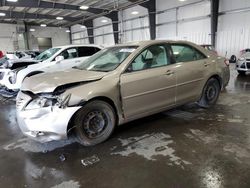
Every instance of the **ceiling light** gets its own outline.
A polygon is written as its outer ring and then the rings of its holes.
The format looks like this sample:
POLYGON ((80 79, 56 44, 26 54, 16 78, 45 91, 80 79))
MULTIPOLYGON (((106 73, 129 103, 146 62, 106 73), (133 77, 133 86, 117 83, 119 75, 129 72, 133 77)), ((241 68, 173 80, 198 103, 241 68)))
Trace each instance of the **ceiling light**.
POLYGON ((19 0, 7 0, 7 2, 17 2, 19 0))
POLYGON ((105 19, 104 19, 100 21, 103 23, 107 23, 109 21, 105 19))
POLYGON ((133 15, 136 15, 140 13, 138 11, 134 11, 130 13, 133 15))
POLYGON ((90 8, 87 6, 83 6, 85 5, 78 7, 82 10, 86 10, 90 8))
POLYGON ((185 0, 178 0, 181 2, 187 1, 185 0))
POLYGON ((33 32, 36 30, 32 28, 31 27, 30 31, 33 32))
POLYGON ((44 24, 39 25, 42 27, 46 27, 48 25, 44 24))
POLYGON ((70 33, 70 30, 66 30, 67 33, 70 33))
POLYGON ((61 17, 56 17, 57 20, 63 20, 65 18, 61 17))
POLYGON ((0 13, 0 16, 6 16, 6 14, 4 13, 0 13))

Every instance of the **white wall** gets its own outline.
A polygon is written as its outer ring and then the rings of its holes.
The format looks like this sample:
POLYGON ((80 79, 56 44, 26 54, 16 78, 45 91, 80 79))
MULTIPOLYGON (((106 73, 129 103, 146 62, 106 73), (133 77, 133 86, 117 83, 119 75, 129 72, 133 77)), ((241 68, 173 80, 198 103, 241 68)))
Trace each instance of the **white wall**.
POLYGON ((183 40, 187 40, 199 44, 211 44, 211 35, 210 37, 211 29, 211 24, 210 19, 208 16, 210 13, 210 1, 205 1, 198 3, 194 2, 199 2, 199 0, 195 0, 182 2, 178 1, 171 1, 157 0, 156 3, 157 11, 164 11, 163 13, 157 14, 157 24, 159 24, 157 27, 157 39, 183 40), (188 5, 190 3, 194 3, 196 4, 188 5))
POLYGON ((23 41, 23 35, 21 35, 19 36, 16 32, 16 25, 14 24, 0 24, 0 51, 1 49, 4 53, 8 51, 14 51, 19 49, 19 46, 21 46, 21 49, 24 48, 23 41))
POLYGON ((76 25, 75 25, 71 27, 72 39, 72 43, 75 44, 89 44, 88 34, 87 32, 87 28, 85 26, 78 24, 76 25))
POLYGON ((219 53, 224 55, 227 54, 227 57, 230 58, 230 56, 234 54, 239 57, 239 53, 242 49, 250 47, 250 27, 249 29, 250 21, 250 11, 244 12, 238 12, 240 11, 231 12, 231 10, 245 9, 250 7, 250 1, 248 0, 220 0, 220 12, 223 11, 227 11, 232 13, 230 13, 219 16, 218 26, 217 41, 217 49, 219 53))
POLYGON ((106 17, 100 17, 93 20, 94 32, 94 40, 95 44, 107 46, 110 46, 115 44, 114 40, 114 36, 112 32, 113 32, 113 28, 112 24, 111 19, 110 19, 106 17), (106 20, 109 22, 104 23, 103 24, 102 20, 106 20))
MULTIPOLYGON (((182 2, 175 0, 156 0, 156 7, 157 11, 162 11, 164 12, 156 15, 157 19, 156 38, 159 39, 184 40, 188 40, 200 44, 211 44, 211 24, 209 16, 211 8, 210 7, 210 0, 205 0, 201 2, 201 0, 190 0, 182 2), (175 8, 180 7, 177 9, 175 8)), ((120 42, 123 43, 133 41, 150 40, 149 20, 148 9, 138 5, 119 12, 119 20, 120 42), (135 15, 131 14, 133 11, 137 11, 140 13, 135 15)), ((101 44, 107 46, 114 44, 114 37, 112 33, 113 29, 112 28, 111 20, 105 17, 101 17, 94 20, 94 40, 96 44, 101 44), (104 23, 100 22, 104 19, 108 20, 108 23, 104 23), (111 33, 107 35, 107 33, 111 33)), ((82 38, 87 36, 84 34, 79 34, 73 34, 74 39, 78 37, 82 38)))
POLYGON ((147 9, 141 6, 137 6, 124 10, 120 13, 120 17, 119 20, 123 20, 122 21, 119 26, 120 27, 121 35, 121 42, 123 43, 133 41, 149 40, 150 38, 149 24, 148 11, 147 9), (134 15, 130 13, 134 11, 138 11, 140 13, 136 15, 134 15))
MULTIPOLYGON (((45 38, 51 38, 52 42, 52 46, 59 46, 66 45, 70 44, 70 37, 69 33, 66 33, 66 29, 65 28, 51 27, 45 27, 45 28, 38 26, 32 26, 35 30, 35 32, 28 32, 28 33, 29 48, 32 50, 38 50, 38 44, 37 39, 38 37, 45 38)), ((28 27, 28 31, 30 31, 29 30, 31 27, 28 27)))

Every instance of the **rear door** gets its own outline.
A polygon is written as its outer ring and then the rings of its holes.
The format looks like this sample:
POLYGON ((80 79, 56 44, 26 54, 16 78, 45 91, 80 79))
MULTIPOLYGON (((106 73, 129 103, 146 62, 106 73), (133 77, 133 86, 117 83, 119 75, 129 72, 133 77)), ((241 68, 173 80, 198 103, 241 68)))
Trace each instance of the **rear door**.
POLYGON ((173 52, 176 62, 177 89, 176 98, 177 104, 181 104, 195 100, 198 100, 203 88, 204 80, 205 76, 205 72, 209 65, 207 57, 201 52, 192 46, 185 44, 171 44, 171 48, 173 52))
POLYGON ((127 69, 127 71, 121 75, 120 82, 121 91, 124 114, 127 119, 131 118, 156 111, 171 106, 175 106, 175 94, 176 84, 175 65, 170 63, 170 61, 166 44, 160 44, 151 46, 142 51, 131 63, 127 69))

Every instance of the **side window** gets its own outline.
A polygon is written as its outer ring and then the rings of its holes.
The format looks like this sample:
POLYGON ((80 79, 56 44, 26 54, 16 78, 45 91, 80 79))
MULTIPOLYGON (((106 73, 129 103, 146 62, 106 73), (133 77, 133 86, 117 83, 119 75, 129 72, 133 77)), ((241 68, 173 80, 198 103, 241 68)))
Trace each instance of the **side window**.
POLYGON ((176 44, 172 44, 174 45, 171 45, 172 50, 177 63, 180 62, 187 62, 199 60, 207 58, 202 53, 190 46, 186 45, 176 44))
POLYGON ((65 50, 59 55, 62 56, 65 58, 63 59, 71 59, 79 57, 78 56, 77 49, 75 48, 70 48, 65 50))
POLYGON ((155 45, 149 47, 136 57, 136 59, 130 64, 128 72, 134 71, 138 71, 152 68, 164 66, 170 64, 168 59, 166 47, 165 45, 155 45))
POLYGON ((79 57, 84 57, 91 56, 97 52, 101 50, 95 47, 79 47, 78 50, 79 57))

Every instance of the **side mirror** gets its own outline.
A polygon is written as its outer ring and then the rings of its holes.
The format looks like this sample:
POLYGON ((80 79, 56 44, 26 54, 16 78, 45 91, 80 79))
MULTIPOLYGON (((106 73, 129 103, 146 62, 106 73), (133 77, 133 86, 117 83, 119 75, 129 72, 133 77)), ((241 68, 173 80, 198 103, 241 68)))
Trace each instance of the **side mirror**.
POLYGON ((64 61, 64 57, 62 56, 57 56, 55 59, 57 64, 58 63, 60 63, 63 59, 64 61))

